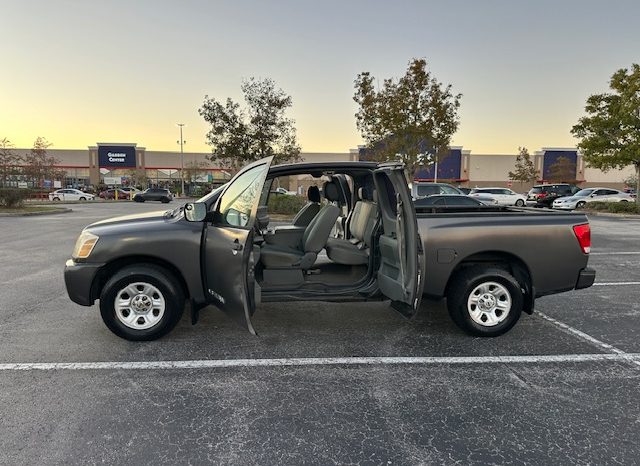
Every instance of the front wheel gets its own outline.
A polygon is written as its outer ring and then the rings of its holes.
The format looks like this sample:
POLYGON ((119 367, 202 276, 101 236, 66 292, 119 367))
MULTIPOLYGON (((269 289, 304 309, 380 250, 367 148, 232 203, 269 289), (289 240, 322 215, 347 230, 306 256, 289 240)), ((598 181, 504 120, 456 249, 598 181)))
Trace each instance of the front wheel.
POLYGON ((85 197, 81 197, 80 196, 79 201, 86 201, 86 198, 85 197))
POLYGON ((523 207, 525 205, 525 201, 521 199, 518 199, 515 204, 518 207, 523 207))
POLYGON ((585 201, 580 201, 576 204, 576 208, 580 209, 584 207, 586 203, 585 201))
POLYGON ((100 296, 100 310, 103 321, 112 332, 124 339, 135 341, 145 341, 158 339, 172 330, 181 318, 184 308, 185 297, 181 287, 172 273, 163 268, 153 264, 141 264, 125 267, 114 274, 104 287, 100 296))
POLYGON ((513 276, 504 270, 500 269, 478 266, 469 268, 460 272, 455 276, 447 294, 447 304, 450 316, 457 326, 471 335, 483 337, 493 337, 501 335, 510 330, 519 320, 522 310, 524 301, 521 286, 513 276))
POLYGON ((53 199, 51 200, 56 201, 60 201, 60 198, 58 197, 53 197, 53 199))

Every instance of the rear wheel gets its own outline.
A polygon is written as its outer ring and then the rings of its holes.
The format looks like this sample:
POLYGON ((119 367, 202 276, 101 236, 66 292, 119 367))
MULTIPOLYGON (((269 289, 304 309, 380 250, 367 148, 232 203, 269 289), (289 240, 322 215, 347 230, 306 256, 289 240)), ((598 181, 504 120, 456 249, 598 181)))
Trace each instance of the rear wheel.
POLYGON ((100 310, 103 321, 112 332, 124 339, 136 341, 154 340, 163 336, 172 330, 181 318, 184 308, 185 297, 180 285, 172 274, 164 268, 151 264, 140 264, 142 265, 127 266, 115 273, 105 285, 100 296, 100 310))
POLYGON ((489 337, 499 336, 507 332, 516 324, 520 317, 524 301, 521 286, 513 276, 504 270, 500 269, 481 266, 474 266, 460 272, 455 276, 447 294, 447 304, 450 316, 459 328, 474 336, 489 337))
POLYGON ((515 204, 515 205, 519 207, 523 207, 525 205, 525 201, 521 199, 518 199, 515 204))

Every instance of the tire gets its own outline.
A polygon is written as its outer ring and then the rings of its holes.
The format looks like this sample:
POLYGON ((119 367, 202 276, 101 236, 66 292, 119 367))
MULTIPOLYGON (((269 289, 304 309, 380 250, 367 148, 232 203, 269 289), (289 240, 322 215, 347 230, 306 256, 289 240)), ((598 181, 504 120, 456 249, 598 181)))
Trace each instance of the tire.
POLYGON ((629 202, 627 201, 629 200, 622 199, 618 202, 625 203, 629 202))
POLYGON ((583 208, 586 204, 586 202, 584 201, 580 201, 576 204, 576 208, 578 209, 583 208))
POLYGON ((510 330, 517 322, 521 316, 524 300, 521 286, 513 276, 504 270, 496 268, 483 266, 474 266, 459 272, 453 278, 453 283, 450 287, 447 294, 447 305, 450 316, 456 325, 470 335, 482 337, 495 337, 503 334, 510 330), (491 303, 505 302, 504 306, 508 307, 501 309, 491 303), (481 310, 482 306, 487 306, 487 313, 481 310), (473 305, 472 296, 476 297, 477 303, 473 305))
POLYGON ((162 198, 161 201, 163 203, 169 203, 170 201, 170 199, 166 198, 162 198))
POLYGON ((58 197, 53 197, 52 201, 60 201, 60 198, 58 197))
POLYGON ((103 288, 100 297, 100 311, 102 319, 108 328, 115 334, 124 339, 134 341, 146 341, 158 339, 171 331, 179 321, 184 310, 185 298, 182 288, 173 274, 162 267, 152 264, 140 264, 125 267, 115 273, 107 282, 103 288), (119 297, 124 300, 129 299, 129 305, 118 305, 115 300, 119 297))
POLYGON ((521 200, 523 199, 518 199, 517 201, 516 199, 515 205, 518 207, 523 207, 525 205, 525 201, 521 200))
POLYGON ((85 197, 81 197, 80 196, 79 201, 86 201, 86 198, 85 197))

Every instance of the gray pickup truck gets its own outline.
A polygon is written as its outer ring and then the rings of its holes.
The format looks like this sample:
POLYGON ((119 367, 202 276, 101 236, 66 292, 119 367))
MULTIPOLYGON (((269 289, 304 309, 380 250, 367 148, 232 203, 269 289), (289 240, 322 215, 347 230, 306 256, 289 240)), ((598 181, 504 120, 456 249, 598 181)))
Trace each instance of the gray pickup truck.
POLYGON ((116 335, 131 340, 152 340, 167 334, 180 319, 188 300, 192 322, 196 323, 201 309, 212 304, 255 334, 251 317, 261 302, 313 300, 331 302, 389 300, 392 307, 409 319, 417 313, 423 295, 436 300, 445 297, 452 320, 464 331, 477 336, 497 336, 513 328, 523 312, 532 313, 536 297, 592 286, 596 273, 587 267, 590 244, 590 229, 585 215, 523 208, 490 206, 414 208, 402 165, 366 162, 306 163, 272 166, 270 157, 245 167, 230 182, 197 201, 169 211, 119 217, 98 222, 83 229, 65 269, 65 281, 70 300, 89 307, 99 298, 102 320, 116 335), (290 221, 274 225, 269 216, 270 196, 275 179, 296 176, 309 181, 308 201, 290 221))

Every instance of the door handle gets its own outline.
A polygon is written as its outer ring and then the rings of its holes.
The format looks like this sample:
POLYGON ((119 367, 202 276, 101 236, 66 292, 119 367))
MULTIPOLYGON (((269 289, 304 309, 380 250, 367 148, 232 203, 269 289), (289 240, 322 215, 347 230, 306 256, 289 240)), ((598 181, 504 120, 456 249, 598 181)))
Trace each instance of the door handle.
POLYGON ((234 255, 236 255, 238 251, 242 251, 243 250, 243 246, 239 241, 237 238, 232 244, 231 248, 234 255))

